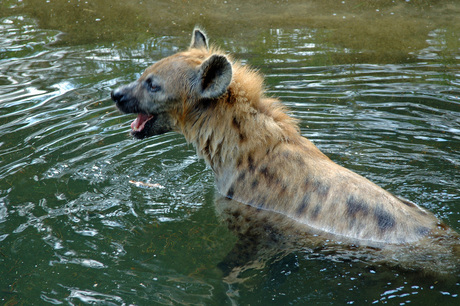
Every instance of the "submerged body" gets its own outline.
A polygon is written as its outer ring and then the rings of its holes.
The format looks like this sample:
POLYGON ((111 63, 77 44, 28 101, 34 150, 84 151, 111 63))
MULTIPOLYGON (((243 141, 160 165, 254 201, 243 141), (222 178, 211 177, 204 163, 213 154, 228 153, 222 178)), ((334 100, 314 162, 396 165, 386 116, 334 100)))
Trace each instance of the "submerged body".
POLYGON ((218 191, 225 197, 253 207, 258 211, 271 212, 282 215, 296 223, 297 231, 360 245, 378 247, 386 245, 405 245, 442 237, 456 240, 458 236, 431 213, 408 201, 400 199, 361 176, 334 163, 306 138, 301 135, 295 120, 286 114, 285 110, 278 100, 264 96, 262 77, 256 72, 235 62, 218 50, 208 47, 206 37, 201 30, 195 29, 190 49, 168 57, 149 67, 137 81, 112 91, 112 97, 120 110, 126 113, 137 113, 138 117, 131 126, 135 137, 142 138, 174 130, 184 135, 214 172, 218 191))

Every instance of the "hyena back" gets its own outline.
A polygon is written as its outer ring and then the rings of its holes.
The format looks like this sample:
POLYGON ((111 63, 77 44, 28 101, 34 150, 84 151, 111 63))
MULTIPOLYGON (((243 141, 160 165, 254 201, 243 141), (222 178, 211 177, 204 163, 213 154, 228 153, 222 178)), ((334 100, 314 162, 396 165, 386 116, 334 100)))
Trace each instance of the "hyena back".
POLYGON ((112 98, 123 113, 137 113, 139 117, 131 124, 133 137, 143 138, 175 130, 184 135, 214 172, 218 191, 226 197, 265 211, 273 211, 284 215, 295 221, 305 232, 318 235, 331 236, 364 245, 408 244, 434 237, 457 235, 431 213, 408 201, 398 198, 361 176, 334 163, 307 139, 301 136, 296 121, 288 115, 278 100, 265 96, 262 77, 256 72, 236 62, 219 50, 208 46, 207 38, 201 30, 195 28, 189 50, 162 59, 147 69, 138 80, 128 85, 120 87, 112 92, 112 98))

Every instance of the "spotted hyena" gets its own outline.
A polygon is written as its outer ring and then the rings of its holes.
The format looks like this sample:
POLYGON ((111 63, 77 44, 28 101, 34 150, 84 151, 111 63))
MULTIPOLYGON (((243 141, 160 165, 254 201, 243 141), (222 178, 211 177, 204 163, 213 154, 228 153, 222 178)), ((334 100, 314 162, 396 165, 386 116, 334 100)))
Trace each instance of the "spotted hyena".
POLYGON ((216 48, 208 46, 207 36, 200 30, 195 28, 189 49, 165 58, 148 67, 138 80, 114 90, 111 95, 117 106, 123 113, 134 113, 138 116, 131 125, 133 137, 143 138, 173 131, 183 134, 188 142, 192 144, 214 173, 218 191, 225 197, 245 204, 257 211, 271 212, 283 215, 292 220, 306 233, 367 246, 392 245, 406 245, 434 237, 444 237, 455 234, 431 213, 413 203, 395 196, 361 176, 334 163, 313 144, 300 134, 296 120, 289 116, 279 100, 265 96, 262 76, 247 66, 243 66, 216 48))

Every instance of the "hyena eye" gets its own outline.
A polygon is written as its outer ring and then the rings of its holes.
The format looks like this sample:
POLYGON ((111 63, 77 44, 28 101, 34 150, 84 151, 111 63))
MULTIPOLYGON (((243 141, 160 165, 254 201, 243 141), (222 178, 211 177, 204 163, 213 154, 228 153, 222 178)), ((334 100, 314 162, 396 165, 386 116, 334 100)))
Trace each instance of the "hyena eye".
POLYGON ((147 79, 146 82, 147 88, 152 92, 158 92, 161 88, 161 87, 150 79, 147 79))
POLYGON ((162 88, 158 85, 153 84, 150 86, 150 90, 153 92, 157 92, 162 88))

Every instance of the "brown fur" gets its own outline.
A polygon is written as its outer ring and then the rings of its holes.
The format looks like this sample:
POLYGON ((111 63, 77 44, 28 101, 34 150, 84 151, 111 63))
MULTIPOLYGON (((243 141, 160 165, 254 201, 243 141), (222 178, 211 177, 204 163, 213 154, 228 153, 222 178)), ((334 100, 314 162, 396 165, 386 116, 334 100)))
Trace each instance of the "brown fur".
POLYGON ((363 177, 334 163, 306 138, 301 136, 296 120, 288 115, 285 109, 277 99, 267 97, 264 92, 263 79, 259 73, 234 61, 216 48, 208 48, 205 35, 196 29, 190 49, 168 57, 149 67, 137 82, 115 90, 111 95, 122 111, 151 114, 157 121, 148 124, 147 132, 142 131, 140 138, 151 136, 169 130, 174 130, 184 135, 187 141, 195 146, 197 152, 215 172, 217 190, 226 197, 264 211, 272 211, 283 215, 297 223, 304 232, 370 246, 413 243, 431 237, 457 235, 428 212, 411 202, 399 199, 363 177), (144 83, 153 76, 163 85, 161 94, 146 94, 144 83))

